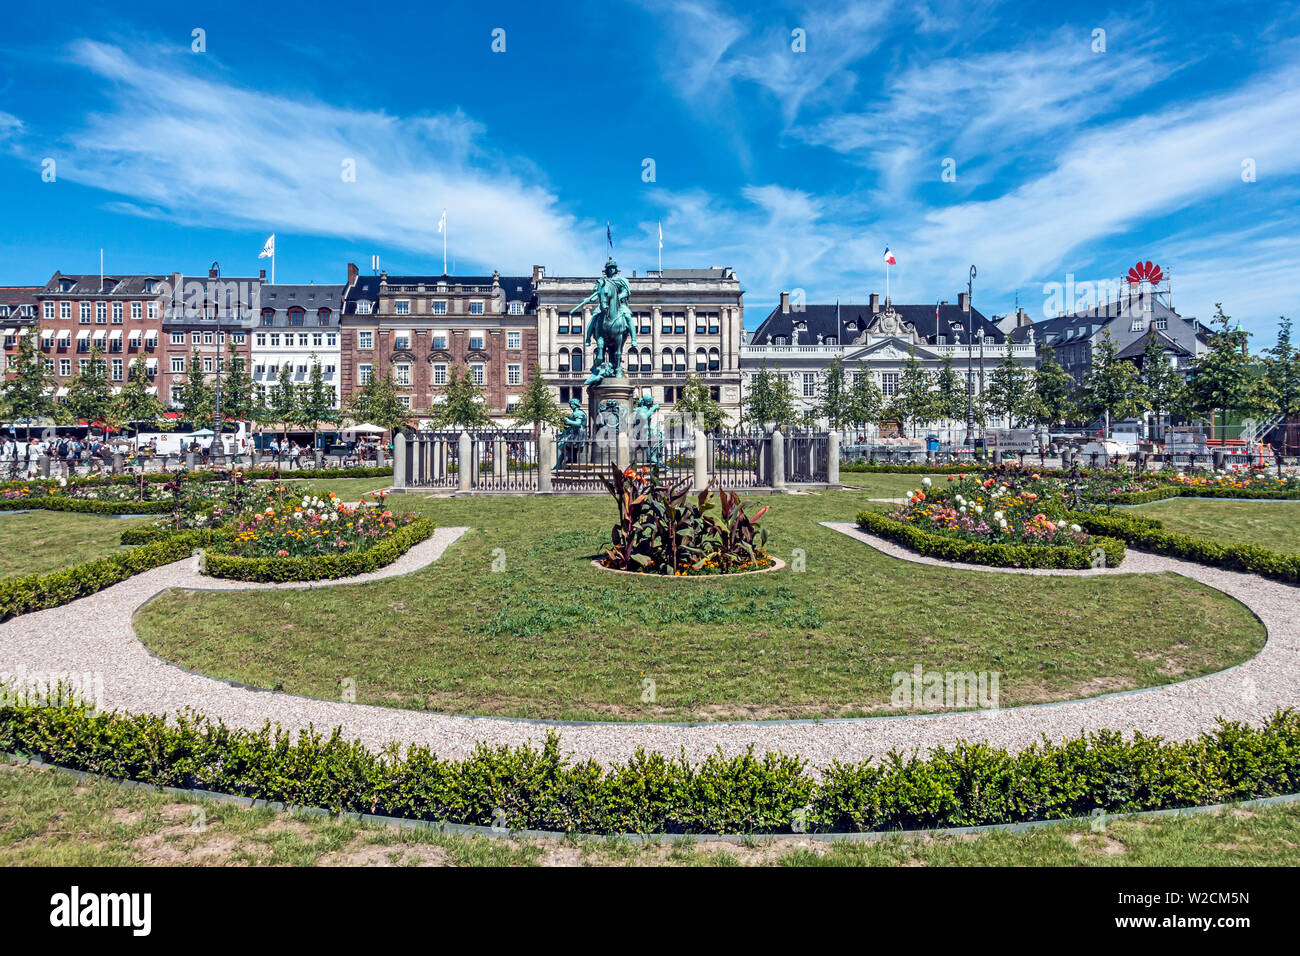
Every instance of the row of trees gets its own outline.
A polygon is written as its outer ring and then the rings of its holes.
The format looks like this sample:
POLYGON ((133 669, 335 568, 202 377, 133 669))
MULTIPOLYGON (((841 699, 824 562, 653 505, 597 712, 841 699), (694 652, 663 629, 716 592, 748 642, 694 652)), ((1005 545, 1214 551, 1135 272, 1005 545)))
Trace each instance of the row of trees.
MULTIPOLYGON (((1217 304, 1209 350, 1189 373, 1169 362, 1166 353, 1154 335, 1148 339, 1140 365, 1118 357, 1118 349, 1108 330, 1092 353, 1089 371, 1080 384, 1058 363, 1050 346, 1041 350, 1039 367, 1031 371, 1015 361, 1009 349, 986 376, 984 389, 971 395, 975 423, 984 426, 993 415, 1012 425, 1054 425, 1099 419, 1120 420, 1148 412, 1179 417, 1262 418, 1275 413, 1291 419, 1300 415, 1300 352, 1291 342, 1292 322, 1285 316, 1280 319, 1277 344, 1260 358, 1249 355, 1248 337, 1217 304)), ((785 423, 802 419, 827 421, 833 429, 855 424, 899 422, 904 428, 942 421, 964 421, 967 415, 966 381, 948 356, 934 374, 925 369, 913 352, 902 365, 893 395, 886 396, 865 364, 852 372, 837 357, 821 378, 816 398, 802 415, 798 411, 794 386, 786 372, 762 367, 753 379, 743 400, 743 418, 751 424, 785 423)))

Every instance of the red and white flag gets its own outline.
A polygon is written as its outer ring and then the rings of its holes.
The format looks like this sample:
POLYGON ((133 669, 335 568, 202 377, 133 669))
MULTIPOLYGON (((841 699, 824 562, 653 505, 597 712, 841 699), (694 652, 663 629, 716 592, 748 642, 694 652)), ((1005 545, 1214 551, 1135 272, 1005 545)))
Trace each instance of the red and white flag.
POLYGON ((886 264, 891 265, 896 265, 896 259, 888 247, 886 247, 883 258, 886 264))

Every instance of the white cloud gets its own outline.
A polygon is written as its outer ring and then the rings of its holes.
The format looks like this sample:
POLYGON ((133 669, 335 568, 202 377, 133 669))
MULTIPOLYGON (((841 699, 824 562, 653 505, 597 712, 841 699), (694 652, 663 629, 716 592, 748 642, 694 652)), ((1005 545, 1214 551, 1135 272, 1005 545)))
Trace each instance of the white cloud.
POLYGON ((518 270, 538 261, 564 268, 582 263, 574 237, 580 225, 527 162, 492 152, 483 126, 459 112, 410 117, 343 109, 196 77, 161 57, 143 57, 100 42, 80 41, 72 47, 73 61, 107 80, 108 109, 92 116, 67 138, 67 155, 60 157, 60 177, 124 196, 116 208, 134 214, 166 217, 186 225, 220 225, 372 240, 411 250, 441 249, 436 224, 442 207, 447 207, 451 243, 459 261, 518 270), (344 161, 355 162, 356 182, 343 181, 344 161))

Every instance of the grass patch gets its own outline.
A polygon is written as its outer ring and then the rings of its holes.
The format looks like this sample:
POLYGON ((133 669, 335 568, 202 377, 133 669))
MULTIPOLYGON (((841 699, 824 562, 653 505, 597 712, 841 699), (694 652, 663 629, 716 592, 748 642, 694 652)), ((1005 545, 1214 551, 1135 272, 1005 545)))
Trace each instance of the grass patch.
POLYGON ((862 843, 757 838, 739 844, 705 840, 641 844, 622 839, 590 840, 564 839, 532 840, 444 835, 303 815, 283 814, 185 798, 32 767, 0 764, 0 866, 247 865, 330 866, 383 865, 520 866, 543 865, 622 866, 761 866, 765 865, 900 866, 1293 866, 1300 862, 1300 805, 1250 809, 1234 807, 1221 812, 1188 817, 1110 821, 1101 834, 1086 826, 1063 824, 1017 834, 998 832, 972 837, 894 838, 862 843))
POLYGON ((1239 544, 1251 544, 1283 552, 1300 552, 1300 501, 1224 501, 1205 498, 1181 497, 1152 503, 1132 509, 1134 513, 1160 519, 1168 531, 1239 544))
POLYGON ((119 549, 120 534, 126 529, 152 524, 153 518, 122 518, 52 511, 36 511, 20 513, 0 513, 0 579, 49 572, 113 554, 119 549))
POLYGON ((282 485, 296 493, 327 498, 330 493, 334 493, 342 500, 349 503, 358 501, 363 495, 369 497, 375 490, 388 490, 392 484, 391 478, 346 478, 317 480, 305 479, 296 479, 279 481, 271 480, 276 485, 282 485))
POLYGON ((759 498, 752 507, 768 504, 769 550, 793 568, 755 577, 661 580, 608 574, 588 564, 615 517, 613 503, 604 498, 389 498, 389 505, 433 515, 440 527, 468 526, 471 530, 434 565, 404 578, 307 592, 167 593, 138 612, 135 626, 146 644, 164 658, 217 677, 327 699, 337 699, 343 679, 354 680, 359 702, 437 711, 558 719, 691 720, 857 716, 888 713, 893 674, 921 664, 926 670, 998 671, 1002 706, 1071 698, 1191 678, 1247 659, 1262 647, 1264 628, 1244 606, 1209 588, 1173 574, 1070 578, 957 571, 899 561, 816 523, 857 514, 874 491, 845 490, 759 498), (654 700, 643 700, 646 679, 654 681, 654 700))

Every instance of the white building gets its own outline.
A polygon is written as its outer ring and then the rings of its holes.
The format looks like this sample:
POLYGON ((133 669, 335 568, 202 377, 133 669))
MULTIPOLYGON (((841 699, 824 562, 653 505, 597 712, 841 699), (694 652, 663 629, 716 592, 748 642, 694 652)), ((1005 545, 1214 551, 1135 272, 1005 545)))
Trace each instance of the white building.
POLYGON ((334 391, 334 405, 338 408, 340 392, 340 346, 339 323, 344 285, 320 285, 262 284, 260 292, 260 319, 252 329, 251 376, 254 387, 269 391, 279 380, 281 366, 289 365, 293 383, 300 387, 310 385, 312 365, 317 362, 321 365, 324 383, 334 391))

